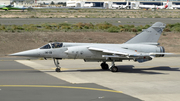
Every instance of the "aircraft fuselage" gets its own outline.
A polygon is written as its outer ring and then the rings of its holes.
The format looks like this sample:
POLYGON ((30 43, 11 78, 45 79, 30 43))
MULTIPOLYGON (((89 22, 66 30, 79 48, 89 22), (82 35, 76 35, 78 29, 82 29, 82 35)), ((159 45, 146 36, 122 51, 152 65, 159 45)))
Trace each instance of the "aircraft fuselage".
MULTIPOLYGON (((141 44, 102 44, 84 43, 58 43, 63 45, 62 46, 57 48, 53 48, 52 43, 50 43, 40 48, 26 51, 21 52, 13 54, 11 55, 22 56, 20 55, 25 56, 37 57, 52 58, 70 59, 83 59, 87 60, 94 59, 98 61, 106 60, 108 58, 104 57, 101 56, 105 55, 109 55, 108 53, 104 53, 100 51, 92 51, 88 48, 91 47, 108 47, 113 49, 114 47, 117 48, 121 48, 129 50, 134 50, 132 51, 142 53, 138 55, 144 55, 150 52, 158 53, 160 52, 164 52, 163 48, 160 46, 153 45, 141 44)), ((125 57, 123 57, 119 58, 118 56, 117 60, 122 60, 120 59, 125 57)), ((131 57, 128 59, 132 59, 136 57, 131 57)))

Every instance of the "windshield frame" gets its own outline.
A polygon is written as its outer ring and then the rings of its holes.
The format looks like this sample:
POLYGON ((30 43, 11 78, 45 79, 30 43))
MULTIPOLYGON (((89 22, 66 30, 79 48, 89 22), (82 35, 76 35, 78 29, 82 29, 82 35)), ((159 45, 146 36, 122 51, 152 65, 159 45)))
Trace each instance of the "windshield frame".
POLYGON ((39 48, 41 49, 51 49, 52 47, 49 43, 45 45, 41 47, 39 48))

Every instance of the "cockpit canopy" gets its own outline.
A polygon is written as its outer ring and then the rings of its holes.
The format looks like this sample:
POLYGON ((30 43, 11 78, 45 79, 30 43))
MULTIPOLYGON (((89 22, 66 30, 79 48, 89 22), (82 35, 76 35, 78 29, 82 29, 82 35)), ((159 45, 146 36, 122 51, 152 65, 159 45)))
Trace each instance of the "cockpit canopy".
POLYGON ((61 48, 63 45, 63 43, 55 42, 51 43, 45 45, 40 48, 41 49, 46 49, 57 48, 61 48))

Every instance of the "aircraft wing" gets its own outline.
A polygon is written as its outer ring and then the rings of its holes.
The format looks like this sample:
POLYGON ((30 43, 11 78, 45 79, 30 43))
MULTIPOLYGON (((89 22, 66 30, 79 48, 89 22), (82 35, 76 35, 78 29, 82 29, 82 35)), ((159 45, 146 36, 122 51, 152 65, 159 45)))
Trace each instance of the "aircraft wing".
POLYGON ((112 55, 103 55, 103 57, 111 57, 109 56, 116 57, 127 57, 128 58, 130 56, 140 55, 140 53, 139 53, 134 50, 135 51, 131 50, 122 48, 116 48, 112 47, 114 48, 109 47, 111 48, 105 47, 90 47, 87 49, 94 51, 99 51, 105 53, 110 54, 112 55))
POLYGON ((101 57, 106 57, 117 58, 126 57, 124 58, 137 57, 149 57, 154 58, 155 55, 162 54, 172 54, 170 53, 149 53, 137 52, 136 50, 132 50, 121 48, 117 47, 119 48, 112 47, 114 48, 110 47, 109 48, 107 47, 88 47, 88 49, 94 51, 98 51, 109 54, 110 55, 104 55, 101 57))

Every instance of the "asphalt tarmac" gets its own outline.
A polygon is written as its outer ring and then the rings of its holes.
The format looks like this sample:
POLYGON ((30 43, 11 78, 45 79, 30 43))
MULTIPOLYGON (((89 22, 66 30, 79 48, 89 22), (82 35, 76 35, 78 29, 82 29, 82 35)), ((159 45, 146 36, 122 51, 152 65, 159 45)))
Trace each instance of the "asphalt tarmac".
POLYGON ((151 61, 143 63, 139 63, 131 61, 115 62, 119 69, 118 73, 113 73, 110 71, 104 71, 100 69, 100 63, 96 62, 87 62, 87 63, 82 60, 61 60, 60 64, 62 68, 60 73, 55 72, 55 67, 52 60, 5 60, 1 57, 0 66, 0 101, 10 101, 39 100, 50 101, 48 100, 75 101, 138 101, 142 100, 147 101, 180 101, 180 80, 179 76, 180 70, 180 66, 179 57, 164 57, 162 58, 156 58, 151 61))
MULTIPOLYGON (((57 74, 60 74, 55 72, 54 71, 54 70, 50 68, 48 69, 45 68, 40 70, 41 69, 35 69, 25 65, 22 63, 12 60, 6 60, 2 59, 0 61, 0 101, 120 101, 118 100, 125 101, 140 101, 140 99, 133 97, 123 93, 124 92, 114 90, 107 87, 104 87, 95 83, 71 83, 53 76, 46 73, 42 71, 41 70, 43 70, 57 74)), ((27 60, 20 60, 18 61, 23 61, 25 62, 27 60)), ((37 67, 34 64, 35 68, 37 67)))
POLYGON ((134 26, 141 25, 151 25, 156 22, 162 22, 168 24, 172 24, 176 23, 180 21, 180 18, 0 18, 0 24, 5 25, 19 25, 30 24, 34 24, 51 23, 66 23, 75 24, 80 22, 85 23, 92 23, 94 24, 107 22, 112 24, 115 25, 136 25, 134 26))

